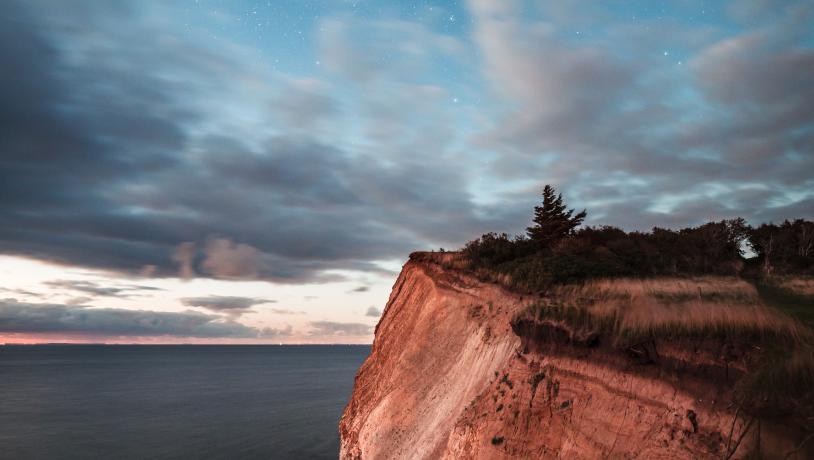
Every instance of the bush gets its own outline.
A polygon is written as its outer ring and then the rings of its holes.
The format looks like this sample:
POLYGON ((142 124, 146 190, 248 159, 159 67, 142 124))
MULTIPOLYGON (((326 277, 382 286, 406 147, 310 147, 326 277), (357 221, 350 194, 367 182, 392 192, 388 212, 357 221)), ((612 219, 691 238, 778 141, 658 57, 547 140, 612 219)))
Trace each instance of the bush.
POLYGON ((749 244, 757 255, 764 273, 769 274, 814 274, 814 222, 801 219, 791 221, 784 221, 781 225, 770 224, 763 224, 756 228, 749 230, 749 244))
POLYGON ((708 223, 698 227, 682 229, 678 231, 656 228, 650 233, 634 232, 628 233, 614 227, 590 227, 578 230, 572 235, 561 239, 551 248, 542 251, 530 239, 523 237, 510 237, 506 234, 488 233, 468 243, 462 251, 473 267, 509 276, 512 286, 530 291, 544 290, 552 285, 573 283, 595 278, 609 278, 639 276, 692 275, 737 275, 744 262, 741 250, 742 233, 738 229, 743 223, 739 220, 708 223))
POLYGON ((574 215, 574 210, 567 207, 553 187, 545 186, 542 206, 535 207, 534 226, 527 229, 528 236, 511 237, 505 233, 488 233, 466 244, 462 251, 464 257, 477 272, 502 275, 492 279, 509 279, 513 286, 531 291, 538 291, 557 284, 575 283, 594 278, 636 277, 690 275, 739 275, 744 268, 756 274, 814 274, 814 222, 804 220, 786 221, 782 225, 765 224, 753 229, 741 218, 711 222, 699 226, 674 230, 656 227, 650 232, 626 232, 618 228, 607 226, 576 229, 585 217, 584 211, 574 215), (743 251, 746 242, 757 255, 757 260, 746 261, 743 251))
POLYGON ((530 240, 519 236, 512 239, 505 233, 498 234, 490 232, 466 244, 462 252, 470 260, 478 266, 487 267, 493 267, 505 262, 511 261, 522 257, 534 252, 534 245, 530 240))

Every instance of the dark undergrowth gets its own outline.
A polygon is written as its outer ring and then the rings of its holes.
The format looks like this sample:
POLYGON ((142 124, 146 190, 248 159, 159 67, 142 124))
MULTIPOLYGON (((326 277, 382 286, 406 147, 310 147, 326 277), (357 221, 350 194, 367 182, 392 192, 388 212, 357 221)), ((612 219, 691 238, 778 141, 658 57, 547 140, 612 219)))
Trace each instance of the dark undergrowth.
POLYGON ((769 279, 756 279, 754 284, 761 298, 767 305, 787 314, 804 324, 810 327, 814 327, 814 296, 797 293, 790 289, 782 286, 776 281, 769 279))

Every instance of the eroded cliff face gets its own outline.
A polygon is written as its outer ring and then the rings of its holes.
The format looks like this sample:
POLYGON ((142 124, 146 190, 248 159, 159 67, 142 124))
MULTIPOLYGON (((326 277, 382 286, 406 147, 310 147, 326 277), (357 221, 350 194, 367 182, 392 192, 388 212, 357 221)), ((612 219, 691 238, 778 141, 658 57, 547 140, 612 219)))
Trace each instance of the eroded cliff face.
POLYGON ((794 428, 748 416, 733 406, 731 381, 744 371, 737 357, 749 352, 711 342, 641 344, 627 352, 614 347, 561 340, 556 331, 545 330, 532 323, 512 322, 514 315, 536 300, 507 290, 495 284, 483 283, 459 271, 446 269, 426 258, 414 258, 403 267, 377 329, 372 351, 357 375, 354 392, 340 422, 341 459, 417 458, 744 458, 758 451, 765 457, 782 457, 795 450, 805 434, 794 428), (720 363, 721 352, 735 356, 724 368, 720 363), (647 356, 658 352, 657 363, 647 356))

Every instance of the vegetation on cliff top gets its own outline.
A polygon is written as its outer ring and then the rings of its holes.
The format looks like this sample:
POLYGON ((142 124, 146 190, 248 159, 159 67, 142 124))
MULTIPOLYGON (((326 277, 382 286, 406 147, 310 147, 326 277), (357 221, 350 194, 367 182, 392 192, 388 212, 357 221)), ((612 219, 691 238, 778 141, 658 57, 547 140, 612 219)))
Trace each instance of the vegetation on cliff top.
POLYGON ((535 208, 533 224, 522 236, 488 233, 466 244, 455 262, 484 278, 492 279, 520 291, 539 294, 541 299, 516 315, 513 326, 523 322, 553 326, 552 331, 575 343, 589 344, 609 340, 622 348, 649 340, 682 337, 717 338, 727 342, 752 343, 760 352, 748 375, 737 384, 742 406, 778 405, 778 397, 786 404, 790 398, 778 396, 777 388, 810 402, 814 373, 814 222, 802 219, 752 227, 741 217, 675 230, 655 227, 651 232, 628 232, 609 226, 579 228, 587 213, 567 208, 561 195, 548 185, 543 190, 543 203, 535 208), (746 259, 747 247, 755 256, 746 259))
POLYGON ((462 253, 473 266, 508 275, 515 287, 536 291, 558 284, 572 283, 594 278, 707 275, 742 275, 755 277, 761 275, 814 275, 814 222, 802 219, 775 224, 771 223, 752 227, 742 218, 724 220, 676 230, 656 227, 651 232, 627 231, 609 226, 578 228, 586 215, 585 211, 575 213, 564 204, 562 196, 549 186, 543 189, 543 203, 534 210, 534 225, 528 228, 525 235, 511 237, 506 234, 488 233, 466 244, 462 253), (746 260, 744 254, 747 247, 757 256, 746 260))
POLYGON ((469 268, 492 277, 518 290, 543 293, 557 286, 582 283, 594 279, 714 276, 742 277, 751 280, 756 286, 764 301, 810 325, 814 325, 814 222, 802 219, 775 224, 770 223, 752 227, 741 217, 675 230, 656 227, 651 232, 627 231, 609 226, 579 228, 587 213, 569 209, 554 188, 548 185, 543 189, 541 205, 534 209, 534 225, 528 228, 525 235, 511 237, 506 234, 488 233, 466 244, 461 253, 469 268), (754 257, 745 258, 747 247, 754 253, 754 257))

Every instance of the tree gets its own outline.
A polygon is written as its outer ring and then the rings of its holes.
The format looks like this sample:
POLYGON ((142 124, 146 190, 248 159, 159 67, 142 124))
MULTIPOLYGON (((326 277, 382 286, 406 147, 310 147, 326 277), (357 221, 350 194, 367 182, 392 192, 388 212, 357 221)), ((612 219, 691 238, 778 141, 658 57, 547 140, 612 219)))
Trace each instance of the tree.
POLYGON ((557 193, 551 185, 545 185, 542 193, 543 201, 542 205, 535 207, 533 221, 535 225, 527 228, 527 235, 544 249, 550 248, 560 240, 573 234, 575 228, 579 226, 587 215, 585 209, 574 216, 574 209, 568 209, 563 202, 562 195, 557 193))
POLYGON ((749 243, 763 265, 763 270, 766 274, 803 273, 810 273, 814 266, 814 223, 800 218, 793 221, 786 220, 781 224, 763 224, 756 228, 752 229, 749 235, 749 243))

